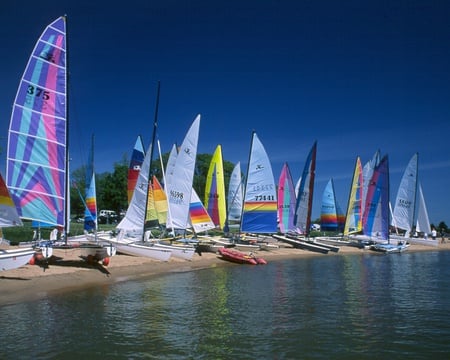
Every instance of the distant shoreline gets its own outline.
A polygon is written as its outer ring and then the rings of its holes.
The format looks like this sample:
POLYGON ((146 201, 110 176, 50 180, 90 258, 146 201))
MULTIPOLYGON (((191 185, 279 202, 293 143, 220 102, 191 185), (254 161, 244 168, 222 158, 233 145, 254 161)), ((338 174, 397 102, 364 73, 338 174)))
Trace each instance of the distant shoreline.
MULTIPOLYGON (((200 256, 196 253, 192 261, 173 259, 165 263, 141 257, 137 257, 119 254, 111 258, 109 266, 105 268, 101 265, 90 265, 80 258, 79 250, 75 249, 66 250, 54 249, 54 255, 62 259, 45 269, 37 265, 27 265, 18 269, 0 272, 0 285, 2 289, 0 293, 0 306, 38 300, 42 298, 66 292, 79 291, 86 288, 109 285, 129 280, 136 280, 158 275, 212 268, 220 266, 256 266, 235 264, 222 260, 218 255, 211 253, 204 253, 200 256)), ((385 255, 376 253, 372 251, 349 246, 342 246, 338 253, 330 253, 326 255, 300 249, 286 248, 281 247, 270 251, 258 251, 258 256, 265 258, 268 262, 296 258, 303 258, 315 256, 339 256, 351 254, 372 254, 376 256, 402 256, 398 254, 385 255)), ((450 242, 448 241, 437 247, 411 244, 407 252, 424 251, 437 251, 450 250, 450 242)))

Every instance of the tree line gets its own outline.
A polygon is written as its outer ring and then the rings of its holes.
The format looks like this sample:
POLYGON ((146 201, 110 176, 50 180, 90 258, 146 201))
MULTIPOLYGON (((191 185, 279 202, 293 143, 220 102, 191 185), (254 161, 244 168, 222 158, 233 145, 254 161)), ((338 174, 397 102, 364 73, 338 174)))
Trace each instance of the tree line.
MULTIPOLYGON (((96 184, 96 193, 97 207, 98 211, 102 209, 114 210, 118 214, 122 211, 127 209, 128 205, 127 194, 127 188, 129 161, 125 155, 121 161, 114 163, 113 171, 96 174, 95 178, 96 184)), ((72 217, 84 217, 85 206, 83 200, 85 198, 86 178, 87 166, 83 166, 71 172, 72 186, 70 193, 71 209, 72 217)), ((206 180, 210 164, 212 158, 212 154, 197 154, 193 186, 200 198, 204 199, 206 180)), ((161 168, 161 161, 159 157, 158 159, 152 161, 151 167, 152 171, 151 175, 155 175, 163 184, 163 174, 161 168)), ((230 177, 234 167, 234 163, 224 160, 223 163, 226 194, 230 177)), ((166 164, 169 156, 169 152, 162 155, 163 164, 166 164)))

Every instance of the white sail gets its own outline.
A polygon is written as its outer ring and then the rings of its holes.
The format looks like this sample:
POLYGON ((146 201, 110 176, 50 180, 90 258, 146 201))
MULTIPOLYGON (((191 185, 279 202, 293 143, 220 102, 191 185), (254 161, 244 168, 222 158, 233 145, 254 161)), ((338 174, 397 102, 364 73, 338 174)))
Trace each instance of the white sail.
POLYGON ((431 228, 428 215, 421 184, 419 184, 418 189, 418 205, 417 214, 416 231, 419 232, 423 232, 429 234, 430 234, 431 228))
POLYGON ((391 225, 403 230, 408 234, 410 233, 414 221, 415 201, 417 185, 418 155, 416 152, 410 160, 402 177, 395 201, 391 225))
POLYGON ((144 226, 146 205, 148 197, 148 187, 149 181, 148 177, 150 168, 151 156, 150 146, 147 151, 139 173, 133 194, 128 208, 124 217, 117 226, 117 229, 142 235, 144 226))
POLYGON ((189 209, 191 197, 193 178, 194 174, 200 123, 200 114, 195 119, 185 137, 178 153, 173 170, 173 174, 166 178, 167 184, 166 184, 170 218, 170 225, 175 229, 187 229, 189 226, 189 209))
POLYGON ((243 195, 242 188, 242 184, 241 169, 240 162, 237 162, 234 168, 230 177, 227 202, 228 202, 228 220, 236 222, 240 221, 242 213, 243 195))

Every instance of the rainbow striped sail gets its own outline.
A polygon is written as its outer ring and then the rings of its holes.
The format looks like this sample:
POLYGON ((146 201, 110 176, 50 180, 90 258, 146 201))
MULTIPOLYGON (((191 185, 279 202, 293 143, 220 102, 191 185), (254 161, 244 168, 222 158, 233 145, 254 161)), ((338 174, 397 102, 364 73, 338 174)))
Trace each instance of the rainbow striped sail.
POLYGON ((363 178, 363 172, 360 158, 357 157, 351 185, 346 217, 344 229, 344 236, 347 236, 351 234, 357 233, 362 231, 362 216, 363 208, 362 204, 363 178))
POLYGON ((154 207, 156 212, 156 216, 159 225, 165 225, 167 221, 168 206, 166 193, 158 180, 156 176, 153 175, 152 180, 152 188, 154 207))
POLYGON ((207 176, 205 191, 205 206, 214 224, 223 230, 226 220, 226 209, 225 188, 223 164, 221 145, 218 145, 212 157, 207 176))
POLYGON ((130 204, 139 174, 145 156, 145 152, 143 142, 141 136, 138 136, 135 143, 132 153, 130 162, 128 170, 127 193, 128 200, 128 204, 130 204))
POLYGON ((389 218, 390 214, 389 205, 389 177, 388 156, 385 155, 374 169, 372 177, 369 182, 366 200, 365 209, 363 213, 363 226, 364 234, 370 236, 375 236, 381 239, 388 240, 389 238, 389 218))
POLYGON ((296 202, 295 190, 293 181, 289 167, 286 162, 283 166, 279 179, 278 186, 278 214, 279 228, 281 233, 287 233, 295 230, 294 221, 295 206, 296 202))
POLYGON ((66 17, 60 17, 49 25, 44 31, 37 42, 21 79, 13 106, 8 137, 7 170, 7 183, 20 217, 58 226, 66 226, 67 140, 67 109, 66 32, 66 17))
POLYGON ((85 208, 84 229, 87 231, 93 230, 97 230, 97 211, 96 192, 96 188, 94 166, 94 137, 92 136, 91 152, 90 153, 86 174, 86 185, 85 194, 86 192, 85 201, 85 208))
POLYGON ((206 209, 202 203, 195 189, 192 189, 190 205, 189 206, 189 215, 190 223, 195 232, 196 233, 200 233, 215 228, 215 226, 211 218, 206 209))
POLYGON ((345 216, 342 211, 336 199, 333 179, 330 179, 325 188, 323 194, 322 198, 321 213, 321 230, 325 231, 329 231, 338 232, 342 231, 344 226, 345 220, 345 216))
POLYGON ((294 219, 294 223, 297 227, 297 231, 301 234, 308 235, 310 230, 313 194, 314 186, 315 170, 317 146, 317 142, 315 142, 312 147, 308 155, 302 175, 299 187, 296 205, 296 209, 294 219))
POLYGON ((269 158, 263 146, 255 132, 252 133, 252 140, 244 196, 244 202, 241 226, 241 232, 264 233, 273 233, 277 232, 277 206, 276 187, 271 165, 269 158))

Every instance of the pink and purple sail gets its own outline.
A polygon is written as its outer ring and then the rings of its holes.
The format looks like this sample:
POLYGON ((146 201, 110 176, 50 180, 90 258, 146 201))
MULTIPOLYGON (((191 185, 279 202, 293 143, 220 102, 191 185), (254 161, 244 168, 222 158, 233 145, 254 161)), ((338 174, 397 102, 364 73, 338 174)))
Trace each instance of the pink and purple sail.
POLYGON ((21 79, 14 103, 10 124, 8 138, 7 183, 20 216, 24 218, 58 226, 65 226, 66 216, 66 186, 67 158, 66 154, 67 134, 67 120, 66 85, 67 81, 66 64, 66 17, 60 17, 46 28, 37 42, 21 79))

